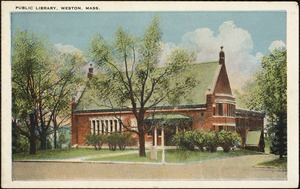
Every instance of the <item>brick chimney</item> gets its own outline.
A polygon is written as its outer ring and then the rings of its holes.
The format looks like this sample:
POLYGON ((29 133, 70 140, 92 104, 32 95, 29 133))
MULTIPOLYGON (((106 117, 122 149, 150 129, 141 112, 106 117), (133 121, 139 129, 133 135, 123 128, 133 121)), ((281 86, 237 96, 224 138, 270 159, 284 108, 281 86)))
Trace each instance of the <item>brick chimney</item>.
POLYGON ((88 78, 92 78, 93 74, 93 67, 91 63, 90 65, 87 76, 88 78))
POLYGON ((219 47, 221 48, 221 50, 219 54, 219 64, 225 64, 225 54, 223 50, 223 46, 219 47))

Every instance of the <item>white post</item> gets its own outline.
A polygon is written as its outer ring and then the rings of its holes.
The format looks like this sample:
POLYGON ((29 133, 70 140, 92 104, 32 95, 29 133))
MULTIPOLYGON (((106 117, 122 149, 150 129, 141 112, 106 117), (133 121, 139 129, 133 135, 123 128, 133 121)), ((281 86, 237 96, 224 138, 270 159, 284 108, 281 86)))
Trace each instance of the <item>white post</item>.
POLYGON ((164 129, 162 126, 161 130, 162 128, 161 133, 162 136, 161 137, 162 153, 162 163, 165 163, 165 156, 164 141, 164 129))
POLYGON ((155 126, 154 133, 154 146, 157 147, 157 128, 155 126))

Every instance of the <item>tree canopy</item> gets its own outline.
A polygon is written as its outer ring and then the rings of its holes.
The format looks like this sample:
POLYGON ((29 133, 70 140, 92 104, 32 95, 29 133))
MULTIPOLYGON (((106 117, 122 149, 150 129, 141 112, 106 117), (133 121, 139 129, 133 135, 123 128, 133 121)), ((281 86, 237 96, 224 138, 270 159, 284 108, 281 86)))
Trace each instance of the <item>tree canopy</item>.
POLYGON ((144 135, 150 129, 144 122, 145 114, 149 109, 154 108, 165 100, 172 104, 178 103, 195 83, 194 78, 190 77, 179 77, 180 75, 194 59, 194 55, 192 51, 178 48, 172 52, 165 65, 160 65, 160 61, 162 49, 162 32, 159 26, 159 18, 155 17, 141 37, 136 37, 120 27, 115 34, 113 41, 107 41, 100 35, 95 35, 90 42, 90 51, 93 62, 97 65, 100 73, 92 78, 90 84, 94 90, 94 95, 99 97, 111 108, 125 108, 130 110, 137 120, 137 125, 138 129, 134 130, 124 125, 127 130, 137 133, 139 137, 140 149, 140 156, 145 156, 144 135))
POLYGON ((12 117, 13 127, 21 134, 25 136, 29 139, 36 136, 41 142, 41 149, 46 149, 46 139, 50 133, 50 128, 58 125, 69 116, 69 103, 72 95, 82 79, 81 74, 81 69, 86 60, 80 52, 70 53, 60 53, 51 45, 46 37, 30 31, 23 31, 17 30, 13 38, 12 55, 12 117), (29 116, 31 112, 34 116, 34 128, 30 128, 30 123, 29 116), (30 133, 30 129, 35 131, 30 133))
POLYGON ((255 110, 264 111, 268 117, 271 124, 269 125, 271 126, 270 131, 274 132, 275 136, 274 135, 273 143, 278 143, 278 147, 274 147, 273 149, 277 148, 279 150, 274 150, 274 153, 278 153, 282 158, 282 155, 286 153, 284 149, 286 146, 287 106, 287 68, 286 49, 276 49, 267 55, 262 58, 261 63, 261 68, 255 76, 254 80, 247 83, 244 88, 246 92, 243 99, 250 108, 255 110))

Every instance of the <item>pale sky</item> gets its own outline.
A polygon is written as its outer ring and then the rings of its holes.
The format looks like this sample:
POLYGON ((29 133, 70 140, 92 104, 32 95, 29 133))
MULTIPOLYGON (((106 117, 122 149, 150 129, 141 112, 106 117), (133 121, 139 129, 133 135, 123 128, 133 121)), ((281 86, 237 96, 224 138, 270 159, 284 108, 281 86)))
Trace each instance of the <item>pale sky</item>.
POLYGON ((62 50, 80 50, 86 53, 90 38, 94 35, 99 33, 106 39, 111 39, 119 26, 140 37, 155 15, 160 15, 160 22, 163 33, 163 54, 167 55, 173 49, 178 46, 187 46, 197 50, 197 61, 201 62, 218 60, 218 54, 220 46, 224 46, 227 69, 232 88, 240 88, 246 80, 250 78, 257 68, 260 58, 274 48, 286 46, 286 11, 280 11, 209 11, 189 12, 175 11, 171 12, 53 12, 20 12, 11 14, 12 36, 16 29, 27 30, 33 31, 49 37, 50 41, 58 48, 62 50))

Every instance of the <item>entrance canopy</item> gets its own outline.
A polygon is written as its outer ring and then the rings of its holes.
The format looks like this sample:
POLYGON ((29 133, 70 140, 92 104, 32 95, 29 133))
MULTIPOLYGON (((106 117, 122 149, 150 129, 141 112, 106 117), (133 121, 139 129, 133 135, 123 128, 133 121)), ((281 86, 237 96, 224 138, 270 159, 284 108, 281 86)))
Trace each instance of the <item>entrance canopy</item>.
POLYGON ((181 113, 155 113, 157 114, 150 115, 145 118, 145 122, 147 123, 151 123, 153 124, 157 123, 162 124, 171 124, 188 123, 192 121, 192 118, 188 116, 180 114, 181 113))
POLYGON ((260 139, 261 135, 261 130, 257 130, 259 131, 249 131, 247 135, 246 142, 246 144, 244 145, 249 146, 259 146, 260 139))

